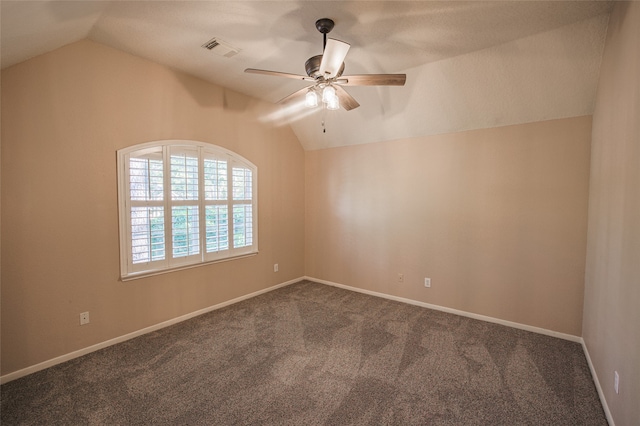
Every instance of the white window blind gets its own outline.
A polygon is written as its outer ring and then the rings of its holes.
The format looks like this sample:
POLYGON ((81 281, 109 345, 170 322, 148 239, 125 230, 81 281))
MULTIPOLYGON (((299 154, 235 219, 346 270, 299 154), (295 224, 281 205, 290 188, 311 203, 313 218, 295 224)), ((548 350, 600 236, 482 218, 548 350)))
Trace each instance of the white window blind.
POLYGON ((253 237, 253 216, 251 200, 252 198, 252 174, 251 170, 247 168, 234 166, 232 174, 233 185, 233 239, 235 247, 243 247, 252 245, 253 237))
POLYGON ((146 264, 165 260, 164 206, 164 180, 162 150, 161 148, 140 151, 136 157, 129 157, 129 163, 128 175, 130 206, 129 212, 130 218, 129 230, 131 241, 131 263, 136 264, 146 264))
POLYGON ((232 152, 214 145, 191 141, 161 141, 134 146, 118 151, 119 204, 121 243, 121 274, 123 279, 250 254, 257 253, 257 198, 257 168, 251 162, 232 152))

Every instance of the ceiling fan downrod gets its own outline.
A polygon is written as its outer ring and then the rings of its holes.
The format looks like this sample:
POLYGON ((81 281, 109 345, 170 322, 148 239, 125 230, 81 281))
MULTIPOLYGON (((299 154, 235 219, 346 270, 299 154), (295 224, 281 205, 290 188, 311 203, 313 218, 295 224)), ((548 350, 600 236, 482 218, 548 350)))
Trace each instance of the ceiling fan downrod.
POLYGON ((334 21, 328 18, 321 18, 316 21, 315 25, 318 31, 323 34, 323 53, 326 46, 327 37, 327 33, 331 32, 335 25, 334 21))

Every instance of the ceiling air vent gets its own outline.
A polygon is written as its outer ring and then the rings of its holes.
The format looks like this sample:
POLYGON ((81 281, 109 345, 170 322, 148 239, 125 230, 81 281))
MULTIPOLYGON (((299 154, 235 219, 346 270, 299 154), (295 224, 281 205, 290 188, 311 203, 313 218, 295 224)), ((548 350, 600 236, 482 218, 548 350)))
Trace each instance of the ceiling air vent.
POLYGON ((204 48, 211 51, 219 56, 223 56, 229 58, 238 54, 240 50, 217 38, 213 38, 201 46, 204 48))

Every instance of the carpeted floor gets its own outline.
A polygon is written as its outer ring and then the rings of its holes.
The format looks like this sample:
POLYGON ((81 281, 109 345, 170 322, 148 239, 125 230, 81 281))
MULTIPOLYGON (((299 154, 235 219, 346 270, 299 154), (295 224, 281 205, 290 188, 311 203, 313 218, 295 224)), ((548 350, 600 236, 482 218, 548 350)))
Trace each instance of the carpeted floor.
POLYGON ((3 425, 30 424, 158 425, 163 424, 196 425, 267 424, 308 425, 376 424, 467 425, 607 425, 583 351, 579 344, 533 333, 304 281, 99 351, 6 384, 1 387, 1 421, 3 425))

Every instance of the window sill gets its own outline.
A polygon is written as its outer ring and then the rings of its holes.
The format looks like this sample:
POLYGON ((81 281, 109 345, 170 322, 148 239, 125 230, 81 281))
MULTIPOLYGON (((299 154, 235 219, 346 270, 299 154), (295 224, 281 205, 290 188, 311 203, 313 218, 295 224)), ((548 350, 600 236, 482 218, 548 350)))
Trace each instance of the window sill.
POLYGON ((137 272, 121 276, 120 279, 123 282, 131 281, 142 278, 174 272, 182 270, 195 268, 213 264, 236 260, 256 256, 259 252, 255 252, 221 259, 179 266, 161 270, 157 270, 137 272))

